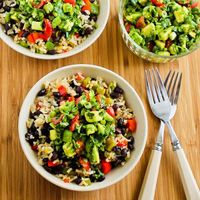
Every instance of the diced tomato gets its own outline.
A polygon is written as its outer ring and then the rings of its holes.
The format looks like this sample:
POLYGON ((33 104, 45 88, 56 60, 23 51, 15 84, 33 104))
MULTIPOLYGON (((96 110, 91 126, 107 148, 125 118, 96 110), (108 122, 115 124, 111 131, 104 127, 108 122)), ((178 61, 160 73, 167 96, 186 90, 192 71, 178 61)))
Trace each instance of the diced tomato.
POLYGON ((74 6, 76 5, 76 0, 64 0, 65 3, 73 4, 71 5, 74 6))
POLYGON ((139 28, 144 28, 146 25, 144 20, 144 16, 143 16, 139 17, 139 18, 136 23, 136 28, 141 29, 139 28))
POLYGON ((66 96, 67 95, 67 91, 65 87, 62 85, 60 86, 59 86, 58 90, 61 96, 66 96))
POLYGON ((110 162, 106 162, 105 160, 102 160, 101 163, 102 172, 105 174, 109 173, 111 170, 112 169, 111 164, 110 162))
POLYGON ((48 163, 48 167, 55 167, 59 165, 58 161, 57 163, 56 161, 55 163, 49 160, 48 163))
POLYGON ((84 0, 85 5, 81 8, 82 13, 83 12, 87 11, 91 11, 91 4, 90 0, 84 0))
POLYGON ((34 32, 32 33, 30 33, 27 37, 28 41, 31 43, 35 43, 37 39, 41 39, 39 38, 43 39, 42 35, 44 35, 42 33, 34 32))
POLYGON ((39 4, 35 5, 33 6, 38 9, 45 5, 48 1, 49 0, 41 0, 41 2, 39 4))
POLYGON ((123 147, 127 146, 128 142, 125 138, 124 140, 117 141, 117 146, 122 147, 123 147))
POLYGON ((112 117, 114 118, 115 116, 115 112, 113 108, 112 107, 108 107, 110 108, 107 108, 106 112, 112 117))
POLYGON ((79 161, 83 168, 88 171, 90 168, 90 162, 85 159, 81 158, 80 157, 79 161))
POLYGON ((157 0, 151 0, 151 1, 155 6, 160 7, 164 7, 165 5, 165 4, 160 2, 157 0))
POLYGON ((68 97, 68 101, 71 102, 75 100, 74 96, 70 96, 72 97, 68 97))
POLYGON ((81 72, 78 72, 76 75, 75 79, 79 81, 84 79, 85 78, 81 72))
POLYGON ((75 33, 76 38, 79 38, 80 36, 80 34, 79 33, 75 33))
POLYGON ((77 150, 76 148, 76 153, 80 153, 84 148, 84 146, 85 146, 83 141, 82 140, 78 140, 76 143, 78 146, 77 150))
POLYGON ((70 182, 70 178, 64 178, 64 180, 62 180, 66 183, 69 183, 70 182))
POLYGON ((129 23, 125 25, 125 28, 128 33, 129 33, 132 25, 129 23))
POLYGON ((75 130, 76 126, 77 123, 78 125, 79 121, 79 115, 77 115, 72 119, 71 124, 69 129, 71 129, 69 130, 73 132, 75 130))
POLYGON ((155 45, 155 42, 153 41, 149 41, 147 45, 150 52, 152 52, 155 45))
POLYGON ((128 129, 132 132, 135 132, 137 127, 137 123, 134 117, 133 119, 131 119, 127 120, 127 124, 126 125, 128 129))
POLYGON ((32 145, 31 147, 33 151, 38 151, 38 146, 36 145, 32 145))
POLYGON ((96 95, 96 99, 99 104, 101 103, 101 95, 97 94, 99 95, 96 95))
POLYGON ((62 114, 58 119, 54 118, 51 119, 53 120, 51 120, 54 125, 55 125, 59 124, 62 120, 64 116, 64 114, 62 114))
POLYGON ((78 97, 77 99, 76 97, 75 104, 78 105, 79 101, 80 103, 81 97, 78 97))
POLYGON ((44 22, 45 25, 43 37, 44 40, 48 40, 51 36, 53 32, 53 30, 51 22, 47 19, 45 19, 44 22))
POLYGON ((168 48, 173 44, 173 41, 169 39, 168 39, 165 44, 165 47, 168 48))

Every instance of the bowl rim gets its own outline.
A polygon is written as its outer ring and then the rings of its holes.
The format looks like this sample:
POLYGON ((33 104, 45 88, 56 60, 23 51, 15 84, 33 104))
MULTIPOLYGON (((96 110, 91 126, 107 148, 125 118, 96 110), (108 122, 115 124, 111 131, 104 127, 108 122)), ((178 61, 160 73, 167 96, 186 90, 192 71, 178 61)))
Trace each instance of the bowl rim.
POLYGON ((27 49, 14 42, 14 39, 10 36, 6 35, 3 30, 1 23, 0 26, 0 38, 10 47, 17 52, 29 57, 30 57, 43 60, 53 60, 65 58, 70 57, 79 53, 83 51, 93 44, 100 36, 104 30, 108 21, 108 20, 110 13, 110 1, 108 1, 106 0, 107 5, 105 7, 107 8, 103 10, 105 12, 101 27, 99 27, 84 41, 79 45, 75 47, 71 50, 67 52, 59 54, 52 55, 44 54, 40 54, 32 52, 31 51, 30 49, 27 49), (84 45, 80 46, 80 45, 84 43, 84 45), (90 37, 94 37, 92 38, 89 40, 90 37))
POLYGON ((133 87, 122 77, 116 73, 110 70, 100 66, 89 64, 72 64, 74 65, 70 65, 64 66, 50 72, 38 80, 29 91, 26 95, 21 106, 19 115, 18 120, 18 134, 21 146, 24 153, 27 159, 33 168, 44 178, 48 181, 59 187, 70 190, 75 191, 79 191, 84 192, 97 190, 105 188, 110 186, 118 182, 127 176, 134 168, 139 161, 144 151, 147 139, 148 130, 147 115, 143 104, 142 101, 137 93, 133 87), (28 153, 28 151, 26 147, 26 142, 24 138, 24 134, 25 134, 22 130, 23 123, 22 122, 22 113, 25 112, 25 108, 24 108, 27 103, 27 99, 32 93, 37 86, 43 82, 47 78, 55 73, 57 73, 61 71, 65 71, 69 69, 74 69, 76 70, 81 67, 86 67, 100 70, 106 73, 108 73, 113 74, 116 78, 125 83, 126 87, 128 87, 135 96, 136 97, 138 101, 142 111, 142 115, 144 116, 144 133, 143 142, 141 146, 141 148, 136 158, 134 163, 128 170, 116 177, 113 181, 98 187, 99 188, 85 187, 81 187, 74 189, 68 187, 68 184, 64 185, 56 181, 50 176, 48 176, 50 172, 43 173, 39 168, 39 164, 33 159, 31 157, 28 153))
POLYGON ((138 49, 141 51, 142 51, 149 56, 160 59, 176 59, 187 55, 192 53, 200 47, 200 42, 199 42, 195 44, 194 45, 192 49, 183 53, 175 55, 166 56, 158 55, 143 48, 134 41, 130 36, 126 30, 125 27, 123 20, 123 16, 121 14, 121 10, 123 14, 123 8, 122 10, 123 5, 122 4, 124 0, 119 0, 118 14, 118 18, 120 26, 123 31, 123 32, 126 36, 132 45, 133 44, 138 49))

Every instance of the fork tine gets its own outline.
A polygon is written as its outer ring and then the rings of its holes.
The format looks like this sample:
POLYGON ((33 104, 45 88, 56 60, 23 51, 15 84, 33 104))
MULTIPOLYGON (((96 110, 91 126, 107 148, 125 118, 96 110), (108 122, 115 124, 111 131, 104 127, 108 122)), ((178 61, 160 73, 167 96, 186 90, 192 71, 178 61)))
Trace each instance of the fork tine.
POLYGON ((161 77, 157 68, 156 67, 156 72, 160 85, 161 92, 164 100, 169 100, 167 92, 165 87, 162 81, 161 77))
POLYGON ((170 96, 170 89, 174 78, 175 72, 176 71, 174 71, 171 78, 169 82, 169 85, 167 86, 165 86, 167 90, 168 96, 170 96))
POLYGON ((153 68, 152 71, 154 79, 154 83, 155 87, 158 97, 158 99, 160 102, 163 101, 161 92, 159 87, 158 82, 156 78, 155 71, 153 68))
POLYGON ((153 104, 154 102, 152 94, 149 83, 148 78, 148 73, 145 69, 145 72, 146 86, 148 99, 150 104, 153 104))
POLYGON ((171 73, 173 71, 171 70, 170 69, 169 73, 168 73, 164 83, 165 88, 166 87, 171 73))
POLYGON ((151 87, 153 95, 153 98, 155 103, 159 101, 158 100, 157 94, 155 88, 155 84, 153 82, 151 71, 152 70, 148 70, 149 77, 150 79, 151 87))
POLYGON ((182 73, 180 73, 179 80, 177 87, 176 94, 175 95, 174 104, 177 104, 179 96, 180 90, 182 79, 182 73))
POLYGON ((171 103, 172 103, 172 106, 174 104, 175 94, 174 93, 177 81, 179 74, 180 73, 177 73, 175 78, 174 85, 173 83, 171 94, 169 95, 171 103))

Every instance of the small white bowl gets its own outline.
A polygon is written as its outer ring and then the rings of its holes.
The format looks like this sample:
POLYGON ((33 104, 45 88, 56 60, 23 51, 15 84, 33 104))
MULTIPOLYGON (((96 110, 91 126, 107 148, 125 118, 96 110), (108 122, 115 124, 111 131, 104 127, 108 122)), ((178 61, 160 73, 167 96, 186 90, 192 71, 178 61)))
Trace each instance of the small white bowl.
POLYGON ((100 7, 100 11, 97 22, 98 27, 97 28, 85 41, 71 50, 71 51, 64 53, 52 55, 42 54, 35 53, 30 51, 30 49, 25 48, 14 42, 13 38, 9 36, 4 33, 4 29, 2 25, 0 25, 0 38, 9 46, 16 51, 27 56, 39 59, 49 60, 58 59, 69 57, 79 53, 80 52, 84 50, 94 43, 99 37, 103 31, 107 23, 110 11, 110 0, 99 0, 100 7))
POLYGON ((89 191, 101 189, 109 186, 119 181, 127 175, 135 166, 138 162, 143 152, 146 143, 147 135, 147 119, 145 110, 141 100, 136 92, 127 81, 117 74, 107 69, 98 66, 85 64, 79 64, 63 67, 51 72, 38 81, 32 88, 27 95, 22 105, 19 117, 18 126, 19 136, 21 145, 25 155, 35 170, 46 179, 52 183, 60 187, 71 190, 80 191, 89 191), (115 80, 118 84, 124 91, 126 101, 128 106, 133 109, 138 123, 137 130, 134 135, 135 139, 135 150, 131 152, 131 157, 123 167, 118 167, 110 171, 110 173, 106 175, 106 179, 102 182, 92 183, 92 185, 86 187, 77 185, 73 183, 65 183, 60 179, 53 175, 47 172, 37 161, 37 157, 26 140, 25 139, 25 134, 27 130, 26 125, 26 121, 28 118, 31 104, 33 103, 37 93, 41 88, 42 83, 46 81, 50 81, 73 74, 77 72, 83 72, 86 76, 90 76, 94 77, 98 76, 103 78, 107 82, 115 80))

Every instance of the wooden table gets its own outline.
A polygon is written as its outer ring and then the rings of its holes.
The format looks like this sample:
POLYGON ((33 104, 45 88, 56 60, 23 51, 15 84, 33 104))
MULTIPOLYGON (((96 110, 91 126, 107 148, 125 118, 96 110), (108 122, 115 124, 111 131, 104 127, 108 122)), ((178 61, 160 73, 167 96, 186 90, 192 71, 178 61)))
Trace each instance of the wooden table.
MULTIPOLYGON (((146 97, 144 78, 144 69, 154 66, 158 66, 163 78, 167 74, 170 69, 175 69, 183 72, 183 81, 177 114, 176 114, 172 123, 179 137, 199 186, 200 184, 200 161, 199 157, 200 149, 200 86, 199 82, 200 78, 200 69, 199 62, 200 50, 197 51, 190 55, 172 63, 156 65, 145 61, 132 54, 125 45, 121 38, 118 25, 117 10, 117 0, 111 0, 111 11, 109 21, 105 30, 99 39, 91 47, 75 56, 64 59, 52 61, 45 61, 29 58, 14 51, 1 41, 0 44, 0 90, 1 94, 0 103, 1 108, 0 117, 1 136, 0 137, 0 199, 5 200, 39 200, 43 199, 52 200, 86 200, 91 199, 100 200, 137 200, 149 158, 151 149, 154 144, 159 125, 159 121, 154 118, 149 108, 146 97), (135 168, 128 176, 118 183, 108 188, 99 191, 82 193, 65 190, 55 186, 44 179, 29 164, 22 151, 19 142, 17 125, 20 108, 24 98, 31 87, 44 75, 58 67, 77 63, 86 63, 95 64, 106 67, 118 73, 131 83, 141 98, 145 106, 148 116, 148 123, 149 127, 147 144, 141 159, 135 168)), ((185 196, 178 172, 176 162, 171 147, 168 135, 166 134, 165 146, 161 163, 155 199, 170 200, 184 200, 185 196)))

